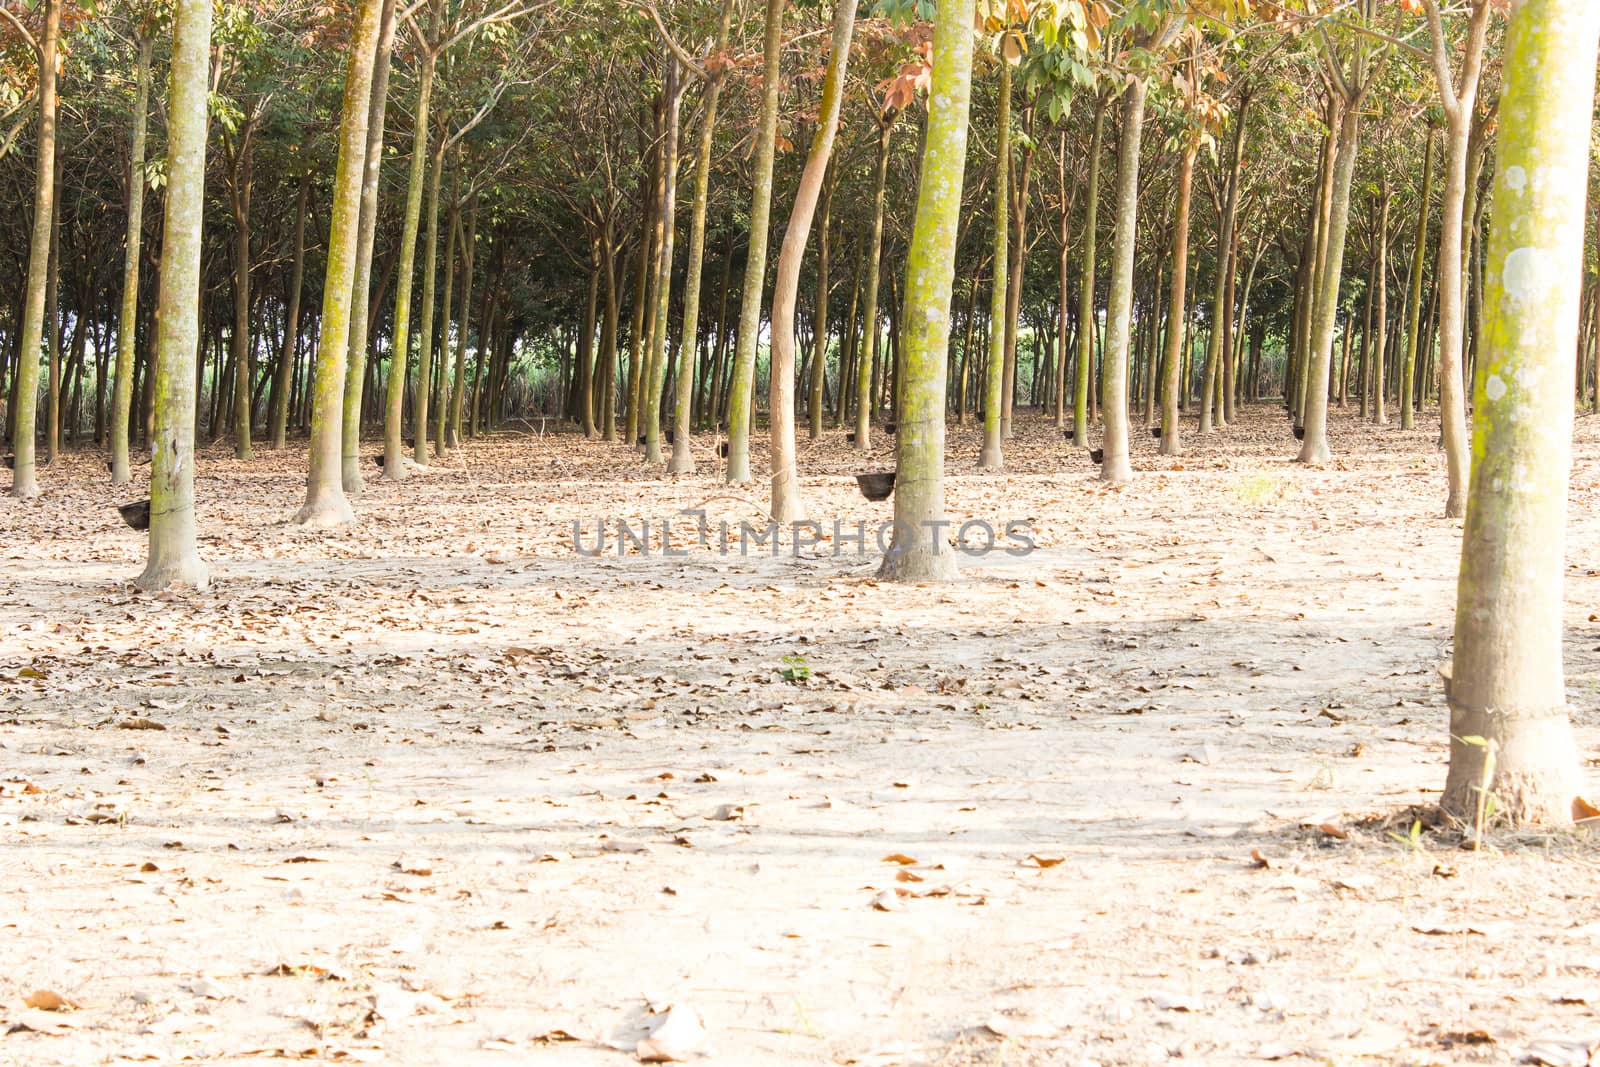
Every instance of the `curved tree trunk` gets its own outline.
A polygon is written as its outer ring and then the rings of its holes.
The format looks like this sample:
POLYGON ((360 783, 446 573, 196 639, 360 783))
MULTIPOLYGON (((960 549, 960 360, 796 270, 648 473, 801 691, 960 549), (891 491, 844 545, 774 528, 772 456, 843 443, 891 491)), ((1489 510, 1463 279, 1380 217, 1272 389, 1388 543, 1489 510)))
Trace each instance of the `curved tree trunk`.
POLYGON ((729 401, 729 432, 726 482, 733 485, 749 482, 749 433, 766 264, 778 112, 781 84, 782 20, 787 0, 767 0, 764 46, 764 76, 762 101, 756 146, 745 275, 741 294, 740 315, 729 401))
POLYGON ((250 217, 253 180, 252 169, 253 122, 242 132, 237 156, 230 175, 229 200, 235 229, 233 254, 234 288, 232 338, 233 386, 233 412, 236 460, 253 459, 252 436, 251 432, 253 365, 250 337, 250 242, 251 238, 250 217))
POLYGON ((135 584, 148 591, 176 585, 203 589, 209 582, 209 570, 199 558, 196 545, 194 482, 195 372, 199 338, 199 303, 204 195, 208 83, 212 5, 210 0, 176 0, 167 117, 167 181, 158 302, 149 543, 148 562, 135 584))
POLYGON ((341 114, 339 149, 330 214, 330 230, 313 392, 309 474, 306 502, 294 519, 300 526, 329 527, 353 521, 354 515, 342 486, 343 398, 350 326, 352 288, 357 257, 361 189, 366 157, 368 120, 382 0, 362 0, 355 15, 341 114))
POLYGON ((136 350, 145 183, 145 166, 153 41, 141 28, 137 40, 136 85, 128 186, 128 207, 122 289, 111 420, 112 483, 120 485, 130 482, 129 457, 129 435, 136 350))
MULTIPOLYGON (((1475 391, 1474 464, 1464 535, 1456 617, 1454 663, 1447 690, 1451 711, 1450 767, 1440 807, 1479 828, 1490 818, 1520 824, 1568 823, 1581 774, 1568 717, 1562 655, 1567 485, 1571 463, 1572 400, 1570 394, 1581 301, 1583 228, 1568 223, 1584 214, 1600 10, 1587 0, 1525 0, 1513 9, 1505 47, 1495 219, 1489 248, 1486 345, 1475 391)), ((1459 260, 1440 260, 1444 273, 1452 273, 1459 260)))
POLYGON ((844 85, 858 0, 835 0, 830 58, 822 89, 818 125, 800 181, 777 265, 771 311, 771 356, 769 382, 769 427, 771 454, 771 516, 781 524, 803 519, 806 512, 799 492, 794 427, 795 308, 804 253, 831 158, 844 94, 844 85))

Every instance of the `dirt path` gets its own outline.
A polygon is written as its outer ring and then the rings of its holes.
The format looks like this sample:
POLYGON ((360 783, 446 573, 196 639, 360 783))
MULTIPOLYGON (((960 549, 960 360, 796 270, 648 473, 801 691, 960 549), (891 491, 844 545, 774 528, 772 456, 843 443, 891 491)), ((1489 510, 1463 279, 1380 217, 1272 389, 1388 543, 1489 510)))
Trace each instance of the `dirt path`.
MULTIPOLYGON (((144 545, 119 523, 97 456, 67 460, 35 505, 0 500, 0 1032, 0 1063, 251 1062, 270 1056, 393 1064, 618 1064, 631 1062, 648 1006, 704 1019, 695 1057, 723 1064, 1108 1064, 1161 1062, 1512 1063, 1539 1041, 1550 1062, 1582 1063, 1600 1035, 1600 862, 1580 836, 1472 854, 1361 822, 1431 799, 1444 779, 1445 721, 1435 670, 1447 658, 1460 527, 1440 519, 1444 474, 1431 435, 1336 425, 1336 465, 1297 470, 1281 417, 1261 412, 1175 463, 1141 448, 1132 486, 1106 491, 1046 423, 1027 425, 1000 479, 975 473, 973 434, 956 433, 950 508, 959 517, 1032 520, 1040 550, 1031 557, 984 556, 952 587, 879 586, 869 555, 585 557, 572 551, 572 522, 662 516, 703 503, 710 522, 756 520, 759 491, 728 495, 710 471, 673 484, 645 472, 627 449, 556 436, 495 438, 400 485, 372 483, 352 530, 313 536, 282 524, 298 501, 303 452, 238 464, 216 451, 202 463, 202 548, 216 585, 199 596, 133 594, 144 545), (23 998, 45 988, 80 1005, 67 1013, 27 1009, 23 998)), ((1600 422, 1582 420, 1570 535, 1568 674, 1584 751, 1600 740, 1600 422)), ((837 434, 801 450, 807 503, 824 526, 886 519, 846 477, 861 467, 837 434)))

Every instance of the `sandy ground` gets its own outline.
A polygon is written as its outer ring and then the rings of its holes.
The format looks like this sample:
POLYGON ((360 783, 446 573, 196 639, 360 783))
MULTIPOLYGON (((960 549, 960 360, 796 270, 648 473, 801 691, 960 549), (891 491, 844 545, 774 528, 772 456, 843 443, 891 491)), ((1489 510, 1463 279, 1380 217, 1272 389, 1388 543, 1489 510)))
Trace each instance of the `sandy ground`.
MULTIPOLYGON (((217 446, 202 461, 199 524, 215 585, 203 594, 135 594, 145 544, 112 509, 143 490, 107 486, 99 455, 74 456, 44 473, 41 501, 0 505, 0 1064, 329 1062, 596 1065, 638 1063, 646 1028, 665 1024, 656 1051, 714 1064, 1421 1063, 1585 1063, 1600 1038, 1600 862, 1585 836, 1500 840, 1474 854, 1443 833, 1410 840, 1407 807, 1433 799, 1445 776, 1446 720, 1436 670, 1448 658, 1460 525, 1440 519, 1445 481, 1433 434, 1336 422, 1334 465, 1300 470, 1282 415, 1263 408, 1174 462, 1139 441, 1134 483, 1110 490, 1047 422, 1028 416, 1000 477, 976 472, 973 431, 953 431, 949 506, 957 518, 1032 521, 1037 551, 969 559, 961 582, 932 588, 878 585, 874 555, 716 553, 587 558, 573 552, 573 520, 660 518, 699 505, 712 525, 758 520, 765 487, 730 494, 713 474, 666 481, 625 448, 558 434, 482 440, 400 484, 371 482, 351 529, 314 534, 286 525, 303 492, 303 450, 238 464, 217 446)), ((1573 713, 1586 754, 1600 734, 1600 420, 1580 420, 1569 546, 1567 664, 1573 713)), ((825 525, 886 520, 890 505, 864 503, 849 475, 865 467, 836 434, 800 446, 808 508, 825 525)))

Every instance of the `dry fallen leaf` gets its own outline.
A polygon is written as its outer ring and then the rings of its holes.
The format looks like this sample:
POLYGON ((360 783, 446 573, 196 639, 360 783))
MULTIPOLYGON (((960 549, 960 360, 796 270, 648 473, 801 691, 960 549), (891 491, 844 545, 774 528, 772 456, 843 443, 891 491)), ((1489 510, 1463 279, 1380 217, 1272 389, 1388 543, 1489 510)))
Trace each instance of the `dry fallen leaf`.
POLYGON ((1021 861, 1021 866, 1043 869, 1055 868, 1065 862, 1066 856, 1031 854, 1021 861))
POLYGON ((24 1004, 29 1008, 50 1012, 62 1011, 76 1005, 53 990, 41 989, 28 994, 24 999, 24 1004))
POLYGON ((1572 802, 1572 817, 1575 823, 1582 824, 1600 820, 1600 809, 1595 806, 1581 796, 1576 796, 1572 802))
POLYGON ((916 865, 918 861, 914 857, 901 853, 892 853, 882 858, 881 862, 890 863, 906 866, 916 865))

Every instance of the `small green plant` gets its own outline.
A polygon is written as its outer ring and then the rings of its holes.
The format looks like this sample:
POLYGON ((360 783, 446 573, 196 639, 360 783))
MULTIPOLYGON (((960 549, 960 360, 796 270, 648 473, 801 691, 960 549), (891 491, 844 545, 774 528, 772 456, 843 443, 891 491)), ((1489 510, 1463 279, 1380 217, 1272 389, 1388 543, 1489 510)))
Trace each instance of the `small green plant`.
POLYGON ((783 657, 780 673, 784 681, 794 684, 798 684, 810 679, 812 672, 804 657, 797 654, 793 654, 783 657))
POLYGON ((1247 505, 1256 506, 1266 504, 1281 495, 1282 485, 1277 478, 1267 475, 1259 475, 1240 480, 1234 491, 1241 502, 1247 505))
POLYGON ((1423 825, 1420 819, 1413 819, 1408 835, 1401 835, 1390 831, 1388 836, 1415 855, 1425 855, 1426 851, 1422 843, 1423 825))

